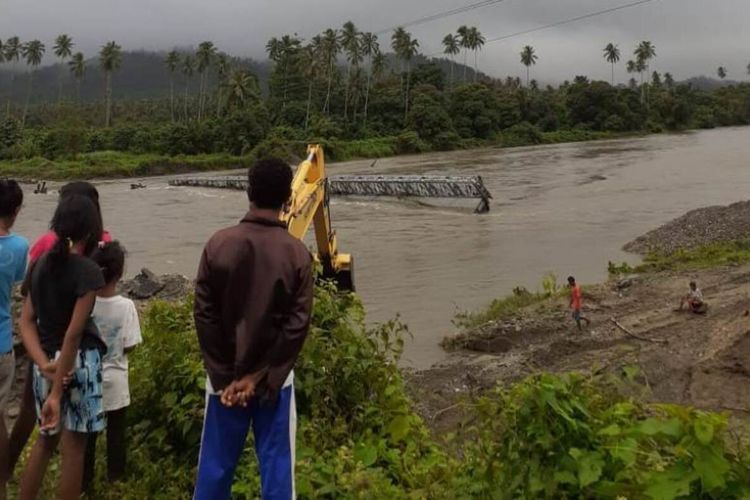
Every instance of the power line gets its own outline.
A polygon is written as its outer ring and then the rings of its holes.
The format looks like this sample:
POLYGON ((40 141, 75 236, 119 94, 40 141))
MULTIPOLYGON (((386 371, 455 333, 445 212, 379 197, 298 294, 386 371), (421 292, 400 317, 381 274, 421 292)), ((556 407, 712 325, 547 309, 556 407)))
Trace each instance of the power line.
POLYGON ((500 3, 506 0, 484 0, 484 1, 472 3, 464 6, 441 12, 399 24, 390 28, 377 31, 376 34, 384 34, 392 31, 399 27, 405 28, 419 25, 473 10, 484 7, 500 3))
MULTIPOLYGON (((560 26, 603 15, 635 7, 656 1, 657 0, 639 0, 633 2, 598 11, 593 12, 571 18, 558 21, 545 25, 509 34, 487 39, 485 44, 501 41, 560 26)), ((436 52, 425 57, 433 57, 442 54, 442 52, 436 52)))

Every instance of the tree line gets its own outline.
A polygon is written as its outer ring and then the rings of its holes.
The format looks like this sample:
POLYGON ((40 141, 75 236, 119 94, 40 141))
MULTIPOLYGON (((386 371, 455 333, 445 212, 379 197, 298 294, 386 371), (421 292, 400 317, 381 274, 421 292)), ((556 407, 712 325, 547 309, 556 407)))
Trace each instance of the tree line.
MULTIPOLYGON (((241 60, 221 51, 212 41, 201 42, 195 50, 172 50, 164 55, 163 66, 170 93, 162 98, 116 101, 112 92, 124 53, 114 40, 103 45, 94 60, 75 50, 73 39, 64 33, 56 38, 52 49, 59 62, 57 102, 29 105, 35 73, 45 53, 45 44, 36 39, 22 44, 16 36, 0 44, 1 61, 15 69, 22 57, 27 66, 26 97, 19 107, 12 87, 19 74, 14 73, 6 105, 6 124, 0 131, 0 149, 5 157, 26 157, 53 151, 85 151, 109 148, 150 152, 182 153, 228 151, 237 154, 249 151, 269 137, 302 141, 311 139, 360 140, 414 133, 421 149, 461 147, 471 140, 487 140, 510 129, 512 140, 538 141, 541 134, 567 130, 586 130, 606 132, 652 131, 750 122, 750 101, 746 84, 707 93, 675 81, 671 74, 650 71, 657 49, 651 41, 639 41, 624 68, 632 76, 627 85, 616 85, 615 71, 623 55, 616 43, 605 44, 602 59, 611 66, 611 82, 598 82, 581 75, 558 86, 540 86, 530 73, 541 58, 534 47, 526 44, 518 54, 526 73, 525 83, 519 78, 494 79, 480 72, 477 59, 487 40, 476 27, 462 26, 442 39, 444 58, 428 58, 420 53, 420 41, 403 28, 396 28, 387 40, 360 29, 351 20, 338 29, 329 28, 305 41, 294 33, 271 38, 264 48, 273 66, 267 81, 262 84, 241 60), (90 64, 98 64, 105 77, 103 104, 81 102, 80 89, 90 64), (63 127, 83 130, 72 148, 42 144, 50 131, 60 134, 63 127), (77 99, 63 94, 66 69, 76 83, 77 99), (27 145, 10 150, 8 144, 17 145, 26 127, 27 145)), ((727 70, 721 66, 716 74, 726 78, 727 70)))

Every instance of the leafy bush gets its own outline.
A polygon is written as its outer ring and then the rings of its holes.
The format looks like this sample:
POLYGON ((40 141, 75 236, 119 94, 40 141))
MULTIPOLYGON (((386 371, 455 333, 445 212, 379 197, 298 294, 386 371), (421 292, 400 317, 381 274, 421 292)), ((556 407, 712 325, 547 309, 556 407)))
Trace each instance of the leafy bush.
POLYGON ((671 499, 682 497, 723 499, 746 498, 750 493, 750 472, 747 448, 730 449, 727 444, 727 417, 675 405, 645 405, 619 395, 619 391, 601 379, 576 374, 560 375, 543 374, 530 378, 508 390, 498 388, 477 403, 479 418, 460 454, 466 459, 458 476, 458 490, 471 497, 490 498, 503 491, 501 498, 636 498, 671 499))
POLYGON ((502 144, 505 146, 515 146, 534 145, 541 144, 544 138, 543 133, 535 126, 527 122, 522 122, 506 129, 502 131, 501 138, 502 144))
POLYGON ((400 154, 411 154, 424 152, 429 150, 429 147, 420 138, 417 132, 411 131, 406 131, 399 135, 396 140, 396 151, 400 154))
MULTIPOLYGON (((405 491, 422 492, 416 496, 440 497, 449 477, 452 460, 432 443, 424 423, 412 411, 397 364, 403 345, 404 327, 395 320, 373 329, 365 329, 363 305, 352 295, 339 295, 332 286, 324 285, 316 289, 313 326, 296 370, 296 393, 299 417, 297 469, 297 487, 300 497, 356 497, 377 491, 391 498, 404 498, 405 491)), ((144 346, 131 357, 132 404, 131 409, 130 450, 133 472, 131 479, 110 493, 112 498, 147 498, 157 492, 165 498, 188 498, 193 483, 201 432, 205 379, 192 322, 191 301, 173 305, 155 302, 148 311, 144 323, 144 346)), ((258 472, 250 440, 238 471, 234 491, 235 498, 256 498, 259 491, 258 472)))

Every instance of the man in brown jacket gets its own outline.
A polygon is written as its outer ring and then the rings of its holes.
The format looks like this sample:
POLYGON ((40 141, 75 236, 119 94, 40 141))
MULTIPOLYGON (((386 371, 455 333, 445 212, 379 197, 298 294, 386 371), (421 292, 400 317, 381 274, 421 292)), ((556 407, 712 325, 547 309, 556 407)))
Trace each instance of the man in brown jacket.
POLYGON ((251 424, 253 429, 261 477, 262 499, 294 499, 294 464, 296 417, 293 384, 293 368, 309 329, 313 291, 312 258, 304 244, 290 235, 280 217, 282 207, 291 196, 292 169, 281 160, 270 159, 257 162, 249 171, 249 190, 250 210, 238 225, 219 231, 208 242, 203 253, 197 277, 194 309, 196 328, 204 362, 208 375, 205 417, 194 498, 200 500, 229 499, 235 470, 251 424))

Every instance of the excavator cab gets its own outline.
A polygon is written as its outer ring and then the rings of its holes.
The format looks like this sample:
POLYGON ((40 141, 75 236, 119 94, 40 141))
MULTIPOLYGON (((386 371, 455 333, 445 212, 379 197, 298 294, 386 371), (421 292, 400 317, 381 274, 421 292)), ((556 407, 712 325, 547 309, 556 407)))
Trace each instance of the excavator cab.
POLYGON ((332 228, 329 207, 330 191, 326 173, 324 152, 320 145, 309 145, 307 149, 307 158, 298 165, 292 184, 292 196, 282 215, 282 219, 287 223, 289 233, 302 241, 312 223, 318 251, 317 259, 322 266, 322 279, 334 281, 341 291, 355 291, 353 275, 353 260, 351 255, 338 253, 336 233, 332 228))

